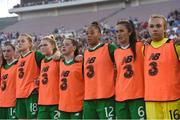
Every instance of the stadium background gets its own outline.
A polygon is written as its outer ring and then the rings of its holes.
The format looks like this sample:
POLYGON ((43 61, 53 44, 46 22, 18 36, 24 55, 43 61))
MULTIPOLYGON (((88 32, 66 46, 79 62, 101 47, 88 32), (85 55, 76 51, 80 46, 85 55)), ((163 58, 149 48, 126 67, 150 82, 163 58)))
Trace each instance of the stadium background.
POLYGON ((44 35, 53 34, 56 36, 57 42, 60 47, 62 39, 68 36, 72 36, 76 38, 79 42, 79 46, 83 49, 87 47, 86 36, 86 31, 87 25, 94 21, 98 21, 100 23, 102 30, 102 42, 116 43, 115 31, 114 27, 118 20, 125 19, 131 19, 135 25, 139 38, 145 38, 149 37, 147 30, 147 20, 151 14, 161 14, 167 17, 168 23, 168 28, 167 33, 170 38, 174 38, 180 35, 180 0, 21 0, 21 3, 14 6, 9 12, 18 14, 18 16, 16 17, 0 18, 0 42, 3 43, 6 41, 10 41, 16 44, 16 39, 20 33, 28 33, 32 35, 36 50, 38 48, 39 42, 44 35))

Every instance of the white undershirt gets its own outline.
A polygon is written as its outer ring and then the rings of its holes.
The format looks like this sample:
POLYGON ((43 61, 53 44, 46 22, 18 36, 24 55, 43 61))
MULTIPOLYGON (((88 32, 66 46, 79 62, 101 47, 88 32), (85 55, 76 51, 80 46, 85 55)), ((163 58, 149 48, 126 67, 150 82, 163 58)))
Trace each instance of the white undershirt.
POLYGON ((121 49, 125 50, 125 49, 129 48, 130 44, 129 44, 125 46, 121 46, 120 45, 121 49))

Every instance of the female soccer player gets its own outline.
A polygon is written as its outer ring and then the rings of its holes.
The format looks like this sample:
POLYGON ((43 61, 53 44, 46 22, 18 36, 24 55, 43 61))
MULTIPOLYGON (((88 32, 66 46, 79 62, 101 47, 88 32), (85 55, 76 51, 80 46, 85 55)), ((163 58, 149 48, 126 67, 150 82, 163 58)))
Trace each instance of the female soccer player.
POLYGON ((79 62, 75 61, 75 57, 79 54, 78 49, 78 44, 74 39, 70 38, 66 38, 63 42, 62 46, 61 47, 61 51, 64 56, 64 60, 61 60, 60 65, 60 87, 59 91, 60 97, 59 101, 60 119, 82 119, 82 113, 84 94, 84 83, 82 71, 82 62, 79 62))
POLYGON ((37 114, 38 106, 37 107, 38 98, 37 85, 33 82, 39 77, 40 71, 41 61, 44 57, 40 52, 36 51, 32 51, 33 44, 32 43, 32 38, 30 35, 26 34, 21 34, 18 39, 17 41, 18 47, 18 49, 21 55, 18 62, 18 66, 16 80, 16 99, 17 97, 16 106, 16 113, 18 118, 21 119, 33 119, 37 118, 37 114))
POLYGON ((45 56, 45 57, 42 61, 41 66, 41 70, 39 80, 40 78, 39 85, 39 89, 38 110, 38 119, 58 119, 59 117, 58 105, 59 101, 59 61, 54 61, 52 58, 57 49, 56 42, 54 36, 50 35, 51 36, 47 36, 42 39, 40 45, 41 43, 41 51, 45 56))
POLYGON ((3 59, 4 59, 2 64, 1 71, 1 81, 0 86, 1 84, 0 91, 0 108, 1 110, 0 115, 0 119, 15 119, 16 117, 16 112, 15 108, 16 102, 16 80, 17 68, 17 64, 18 60, 16 59, 15 58, 15 47, 9 42, 5 42, 3 45, 2 49, 3 53, 3 59))
POLYGON ((117 119, 145 119, 146 117, 145 111, 144 94, 144 81, 143 66, 144 68, 143 61, 142 48, 143 44, 141 42, 137 42, 135 29, 133 24, 131 21, 125 20, 117 23, 116 28, 116 34, 119 47, 120 48, 115 50, 115 59, 117 70, 117 74, 115 92, 116 104, 115 108, 117 119))
POLYGON ((114 91, 115 87, 114 76, 114 64, 113 66, 114 60, 114 50, 117 48, 112 44, 102 44, 100 41, 101 33, 100 26, 95 22, 88 27, 87 33, 88 45, 88 50, 85 50, 84 55, 84 70, 85 88, 84 109, 83 107, 84 117, 86 119, 114 119, 115 117, 115 112, 114 108, 115 104, 114 99, 115 92, 114 91))
POLYGON ((180 61, 179 63, 180 57, 180 45, 178 45, 174 44, 172 40, 166 38, 166 33, 167 23, 165 17, 161 15, 152 15, 149 20, 148 23, 148 30, 150 34, 152 40, 150 44, 144 47, 144 59, 145 65, 144 63, 145 85, 145 97, 146 105, 147 119, 180 119, 180 61))

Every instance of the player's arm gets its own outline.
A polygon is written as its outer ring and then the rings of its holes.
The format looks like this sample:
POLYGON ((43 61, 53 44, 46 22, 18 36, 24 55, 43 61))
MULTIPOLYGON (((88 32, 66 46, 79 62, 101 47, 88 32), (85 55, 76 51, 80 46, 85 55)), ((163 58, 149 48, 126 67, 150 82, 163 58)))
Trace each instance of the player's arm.
POLYGON ((35 51, 35 56, 36 62, 39 68, 41 67, 41 62, 44 57, 45 59, 45 55, 44 55, 40 52, 39 51, 35 51))
POLYGON ((117 75, 117 71, 115 61, 114 53, 117 48, 118 47, 114 44, 108 44, 109 52, 111 59, 114 65, 114 80, 116 80, 117 75))
POLYGON ((114 52, 117 48, 118 47, 114 44, 108 44, 109 53, 111 58, 112 62, 115 63, 115 58, 114 60, 115 56, 114 58, 114 52))
POLYGON ((54 53, 53 58, 53 60, 59 61, 64 58, 63 54, 58 50, 54 53))

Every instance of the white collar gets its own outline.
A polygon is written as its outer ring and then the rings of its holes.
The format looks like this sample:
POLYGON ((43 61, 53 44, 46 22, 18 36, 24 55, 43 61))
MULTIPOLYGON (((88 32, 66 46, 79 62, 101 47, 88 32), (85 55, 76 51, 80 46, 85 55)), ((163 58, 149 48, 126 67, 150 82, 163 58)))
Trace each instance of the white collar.
POLYGON ((102 44, 100 43, 98 43, 95 47, 91 48, 88 49, 93 50, 94 50, 102 44))
POLYGON ((22 57, 26 57, 28 54, 32 52, 33 51, 29 51, 23 55, 22 56, 22 57))
POLYGON ((125 50, 125 49, 129 48, 130 44, 129 44, 125 46, 121 46, 120 45, 121 49, 125 50))
POLYGON ((73 58, 69 60, 65 60, 65 61, 68 65, 70 63, 75 59, 73 58))
POLYGON ((49 56, 49 57, 46 56, 45 58, 48 60, 52 59, 53 56, 49 56))
POLYGON ((9 63, 6 63, 10 66, 11 65, 16 61, 17 61, 17 59, 13 59, 13 61, 9 63))

